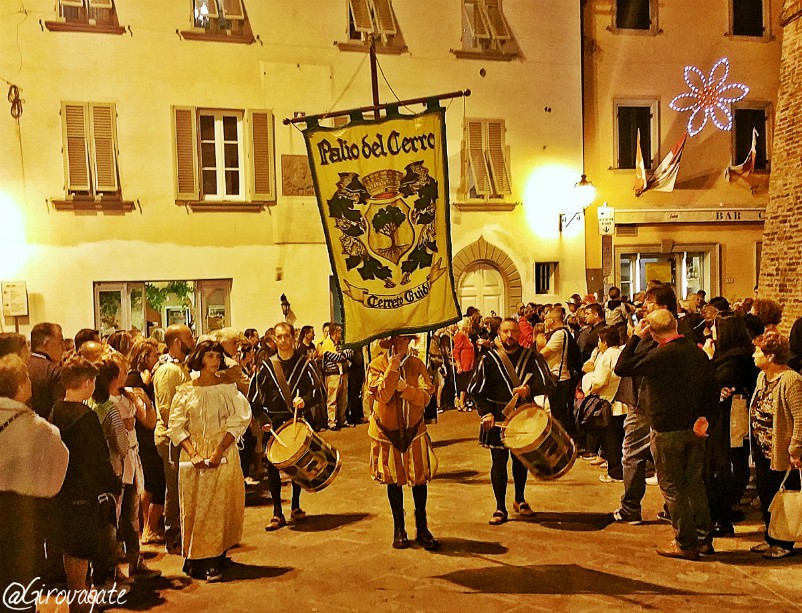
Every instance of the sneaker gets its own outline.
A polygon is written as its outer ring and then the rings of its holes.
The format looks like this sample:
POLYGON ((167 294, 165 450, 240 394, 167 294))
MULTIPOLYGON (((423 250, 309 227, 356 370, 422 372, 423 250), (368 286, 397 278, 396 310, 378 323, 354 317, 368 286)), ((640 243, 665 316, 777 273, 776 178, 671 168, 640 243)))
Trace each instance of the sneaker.
POLYGON ((205 577, 207 582, 211 583, 214 582, 218 582, 222 581, 223 576, 222 571, 217 565, 212 565, 207 568, 205 577))
POLYGON ((653 475, 653 476, 646 478, 645 481, 646 484, 652 486, 657 486, 658 484, 658 479, 656 475, 653 475))
POLYGON ((138 563, 130 572, 131 576, 135 579, 153 579, 161 576, 162 572, 159 570, 149 568, 141 558, 138 563))
POLYGON ((623 483, 623 479, 619 479, 611 477, 608 473, 604 473, 600 475, 599 476, 599 480, 603 483, 623 483))
POLYGON ((657 513, 657 515, 656 519, 663 522, 667 523, 671 523, 671 520, 669 515, 668 514, 665 510, 662 510, 657 513))
POLYGON ((767 551, 770 547, 768 543, 764 541, 751 547, 750 551, 754 553, 763 553, 767 551))
POLYGON ((599 459, 599 456, 595 454, 590 453, 587 453, 580 455, 580 459, 587 461, 592 462, 597 459, 599 459))
POLYGON ((612 513, 613 520, 618 523, 626 523, 630 525, 642 525, 642 520, 641 516, 637 515, 630 515, 626 513, 621 509, 618 509, 612 513))
POLYGON ((783 548, 777 545, 771 545, 762 553, 762 557, 768 559, 778 559, 787 557, 792 555, 794 551, 783 548))
POLYGON ((590 460, 590 464, 594 466, 599 466, 604 463, 605 463, 605 460, 600 456, 596 456, 596 457, 590 460))

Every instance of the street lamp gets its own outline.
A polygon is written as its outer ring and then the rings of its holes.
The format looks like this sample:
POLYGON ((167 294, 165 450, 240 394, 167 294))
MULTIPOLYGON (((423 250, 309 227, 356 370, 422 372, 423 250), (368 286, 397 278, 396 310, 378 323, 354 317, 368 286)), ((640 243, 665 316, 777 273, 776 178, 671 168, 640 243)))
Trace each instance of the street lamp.
POLYGON ((583 211, 589 207, 595 198, 596 192, 595 186, 587 178, 585 174, 582 174, 580 180, 574 185, 574 192, 575 200, 579 210, 573 213, 570 217, 564 213, 559 213, 559 231, 561 232, 571 224, 574 220, 578 220, 581 216, 583 211))
POLYGON ((286 319, 290 311, 290 304, 285 294, 280 295, 280 301, 281 309, 282 313, 286 319))

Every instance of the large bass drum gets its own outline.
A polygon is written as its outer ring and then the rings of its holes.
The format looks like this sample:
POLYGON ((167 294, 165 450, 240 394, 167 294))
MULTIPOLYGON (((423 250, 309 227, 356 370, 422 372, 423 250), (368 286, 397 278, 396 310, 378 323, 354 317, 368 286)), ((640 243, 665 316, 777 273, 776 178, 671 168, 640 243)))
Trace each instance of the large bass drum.
POLYGON ((526 404, 518 408, 502 425, 502 441, 507 448, 514 453, 535 477, 542 480, 551 480, 559 478, 570 470, 576 460, 577 450, 574 442, 564 429, 552 416, 550 412, 535 404, 526 404))
POLYGON ((339 451, 319 436, 305 420, 299 418, 297 421, 290 420, 277 429, 276 435, 270 438, 267 448, 266 458, 277 468, 283 471, 296 483, 306 490, 312 492, 320 491, 329 485, 339 473, 341 461, 339 451), (276 437, 280 437, 281 443, 276 437))

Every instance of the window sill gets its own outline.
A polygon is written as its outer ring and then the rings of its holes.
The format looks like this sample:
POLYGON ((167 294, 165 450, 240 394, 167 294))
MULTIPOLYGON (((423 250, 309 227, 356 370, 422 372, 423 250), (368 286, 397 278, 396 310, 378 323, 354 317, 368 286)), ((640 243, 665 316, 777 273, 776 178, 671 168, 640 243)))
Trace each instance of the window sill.
POLYGON ((663 33, 662 29, 656 27, 644 28, 620 28, 613 26, 608 26, 607 30, 615 35, 624 35, 647 36, 656 36, 663 33))
POLYGON ((64 199, 50 199, 56 211, 76 211, 81 212, 94 211, 114 213, 125 213, 133 211, 135 207, 135 201, 127 201, 117 198, 97 198, 85 197, 75 197, 64 199))
POLYGON ((231 35, 216 33, 212 33, 200 30, 186 30, 180 31, 180 35, 183 39, 187 40, 211 42, 217 42, 241 44, 251 44, 256 41, 248 27, 248 31, 240 35, 231 35))
POLYGON ((493 199, 491 200, 480 200, 458 201, 452 203, 459 211, 476 212, 505 212, 513 210, 522 203, 493 199))
POLYGON ((176 205, 188 207, 195 212, 244 212, 257 213, 262 211, 266 208, 275 205, 276 201, 188 201, 176 200, 176 205))
MULTIPOLYGON (((369 45, 367 42, 363 43, 359 42, 337 42, 336 45, 340 51, 355 52, 365 53, 369 49, 369 45)), ((377 42, 375 49, 376 53, 380 54, 399 55, 407 51, 407 47, 404 45, 389 46, 381 44, 377 42)))
POLYGON ((749 35, 735 34, 731 31, 725 33, 724 36, 729 39, 735 41, 749 42, 766 43, 774 41, 775 37, 770 33, 759 35, 749 35))
POLYGON ((126 27, 109 25, 94 25, 87 23, 71 23, 59 21, 45 21, 44 24, 49 31, 58 32, 77 32, 120 35, 126 32, 126 27))
POLYGON ((519 57, 519 52, 502 52, 494 50, 477 50, 451 49, 450 51, 458 59, 474 59, 496 61, 504 61, 508 62, 519 57))

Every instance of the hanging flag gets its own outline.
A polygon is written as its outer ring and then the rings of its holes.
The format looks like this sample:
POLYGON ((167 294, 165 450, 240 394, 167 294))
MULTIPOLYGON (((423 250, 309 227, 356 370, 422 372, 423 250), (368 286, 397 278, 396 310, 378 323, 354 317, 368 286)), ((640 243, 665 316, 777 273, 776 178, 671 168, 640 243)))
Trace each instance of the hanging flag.
POLYGON ((648 190, 667 192, 672 192, 675 184, 684 147, 688 137, 687 131, 670 152, 665 157, 648 180, 646 187, 639 192, 636 192, 636 197, 648 190))
POLYGON ((437 329, 456 321, 460 318, 451 266, 450 211, 444 109, 436 109, 412 116, 396 116, 374 121, 357 121, 340 128, 308 127, 304 132, 320 212, 341 305, 345 346, 355 346, 395 333, 416 333, 437 329))
POLYGON ((642 152, 641 143, 640 131, 638 128, 636 139, 636 164, 635 162, 636 178, 634 188, 634 192, 637 197, 647 188, 648 183, 644 160, 642 152))
POLYGON ((735 166, 728 166, 724 172, 725 178, 728 182, 732 180, 732 175, 745 178, 751 174, 755 167, 756 154, 758 131, 753 127, 752 136, 752 141, 751 148, 746 158, 742 164, 735 166))

